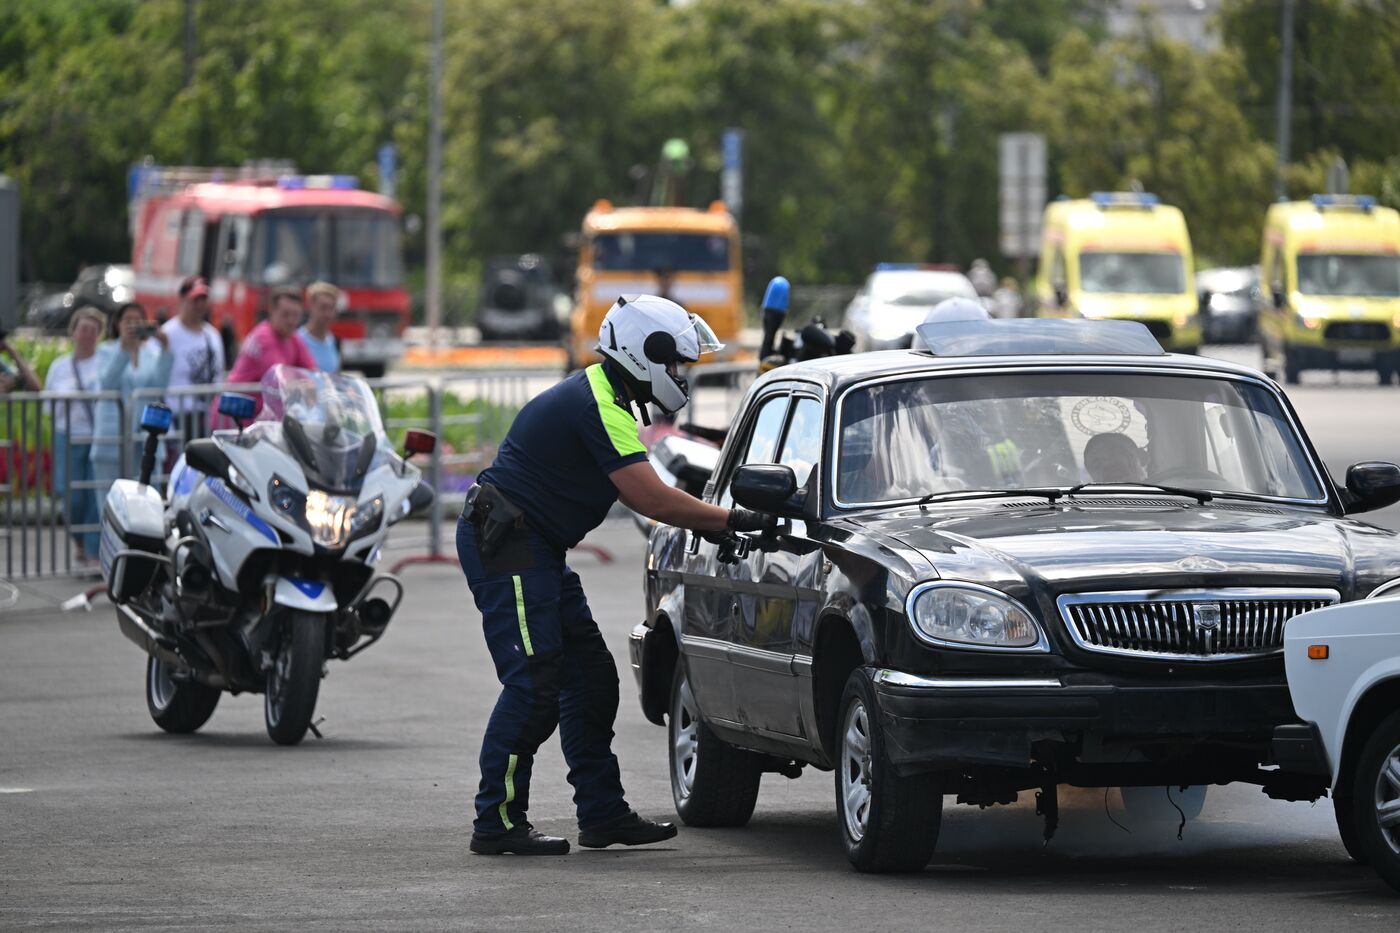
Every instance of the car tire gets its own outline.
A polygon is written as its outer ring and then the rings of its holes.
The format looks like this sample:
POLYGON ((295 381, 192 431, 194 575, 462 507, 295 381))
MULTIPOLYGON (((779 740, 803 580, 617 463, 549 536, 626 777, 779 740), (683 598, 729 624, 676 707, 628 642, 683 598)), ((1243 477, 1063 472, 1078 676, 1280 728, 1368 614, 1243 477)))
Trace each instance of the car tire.
POLYGON ((857 871, 875 873, 918 872, 926 866, 936 847, 942 816, 943 779, 936 772, 900 776, 888 761, 877 697, 868 672, 860 667, 849 676, 843 694, 834 745, 837 758, 834 771, 839 833, 848 858, 857 871))
POLYGON ((1355 809, 1351 797, 1345 792, 1339 790, 1333 794, 1334 814, 1341 841, 1350 858, 1360 864, 1365 864, 1368 859, 1361 847, 1358 835, 1355 809))
POLYGON ((1286 345, 1283 350, 1283 368, 1285 385, 1299 385, 1301 380, 1302 367, 1299 361, 1299 355, 1286 345))
POLYGON ((742 827, 750 820, 755 806, 762 774, 762 761, 756 754, 732 746, 717 737, 701 718, 682 662, 677 665, 672 685, 668 722, 670 777, 674 803, 678 815, 686 825, 697 827, 742 827))
POLYGON ((1366 742, 1353 767, 1349 794, 1354 817, 1357 842, 1367 861, 1388 884, 1400 891, 1400 712, 1395 712, 1382 721, 1366 742))
POLYGON ((221 690, 193 680, 177 681, 171 677, 170 665, 154 656, 147 656, 146 695, 148 710, 154 722, 164 731, 175 734, 193 733, 205 724, 212 715, 220 699, 221 690))

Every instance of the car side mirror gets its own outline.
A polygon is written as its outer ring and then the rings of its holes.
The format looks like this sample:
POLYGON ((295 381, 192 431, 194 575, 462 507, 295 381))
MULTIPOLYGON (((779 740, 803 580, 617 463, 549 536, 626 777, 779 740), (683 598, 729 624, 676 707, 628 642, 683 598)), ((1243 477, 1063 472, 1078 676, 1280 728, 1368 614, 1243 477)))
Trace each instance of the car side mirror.
POLYGON ((1346 488, 1349 495, 1345 510, 1349 513, 1369 511, 1385 507, 1400 501, 1400 464, 1380 461, 1368 461, 1355 464, 1348 468, 1346 476, 1346 488))
POLYGON ((746 509, 782 517, 797 517, 802 515, 802 505, 797 496, 798 489, 795 474, 790 466, 779 464, 746 464, 737 469, 731 482, 731 491, 735 502, 746 509))

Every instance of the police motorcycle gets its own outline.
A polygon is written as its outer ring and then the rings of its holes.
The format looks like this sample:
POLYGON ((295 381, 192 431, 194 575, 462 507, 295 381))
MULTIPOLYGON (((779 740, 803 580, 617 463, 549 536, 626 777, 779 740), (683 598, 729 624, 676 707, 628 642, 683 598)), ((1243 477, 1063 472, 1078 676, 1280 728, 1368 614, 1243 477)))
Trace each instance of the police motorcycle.
POLYGON ((309 729, 319 735, 313 717, 327 659, 349 660, 381 638, 404 593, 398 578, 374 569, 392 525, 433 502, 433 493, 409 458, 435 449, 434 434, 409 430, 402 457, 392 449, 370 389, 362 379, 278 365, 261 380, 262 408, 248 395, 222 394, 217 411, 238 426, 188 443, 171 471, 167 500, 149 483, 157 451, 172 419, 168 407, 148 404, 139 424, 146 433, 139 480, 115 480, 103 507, 100 563, 122 633, 147 652, 146 699, 153 721, 166 732, 189 734, 210 718, 223 691, 263 693, 267 734, 279 745, 297 745, 309 729))
MULTIPOLYGON (((790 363, 852 353, 855 336, 848 331, 831 332, 821 319, 813 320, 791 335, 781 331, 790 305, 790 283, 784 276, 775 276, 767 285, 762 302, 762 337, 758 352, 760 375, 790 363)), ((703 496, 704 488, 717 465, 727 431, 689 423, 677 425, 659 417, 650 438, 644 430, 643 439, 648 447, 648 458, 662 481, 697 497, 703 496)), ((643 535, 649 535, 656 522, 633 511, 633 520, 643 535)))

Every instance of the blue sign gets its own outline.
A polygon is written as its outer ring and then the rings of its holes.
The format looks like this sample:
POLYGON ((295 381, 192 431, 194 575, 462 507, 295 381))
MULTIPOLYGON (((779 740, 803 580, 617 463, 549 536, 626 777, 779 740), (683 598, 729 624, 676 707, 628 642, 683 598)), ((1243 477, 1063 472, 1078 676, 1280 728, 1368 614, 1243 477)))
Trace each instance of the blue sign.
POLYGON ((397 161, 396 149, 393 143, 384 143, 377 151, 377 159, 379 175, 379 184, 380 192, 388 197, 393 197, 396 190, 396 183, 397 161))
POLYGON ((726 170, 737 170, 741 168, 742 162, 743 139, 744 135, 743 130, 736 128, 728 128, 722 134, 722 167, 726 170))

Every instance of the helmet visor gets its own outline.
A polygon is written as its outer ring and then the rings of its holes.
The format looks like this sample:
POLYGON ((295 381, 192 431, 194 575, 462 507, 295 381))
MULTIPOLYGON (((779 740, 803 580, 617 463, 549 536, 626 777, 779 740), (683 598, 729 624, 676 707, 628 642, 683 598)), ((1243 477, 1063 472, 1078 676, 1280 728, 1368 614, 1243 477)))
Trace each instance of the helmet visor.
POLYGON ((694 330, 698 345, 698 353, 703 354, 717 351, 723 348, 724 344, 719 339, 706 321, 692 313, 690 317, 691 325, 694 330))

